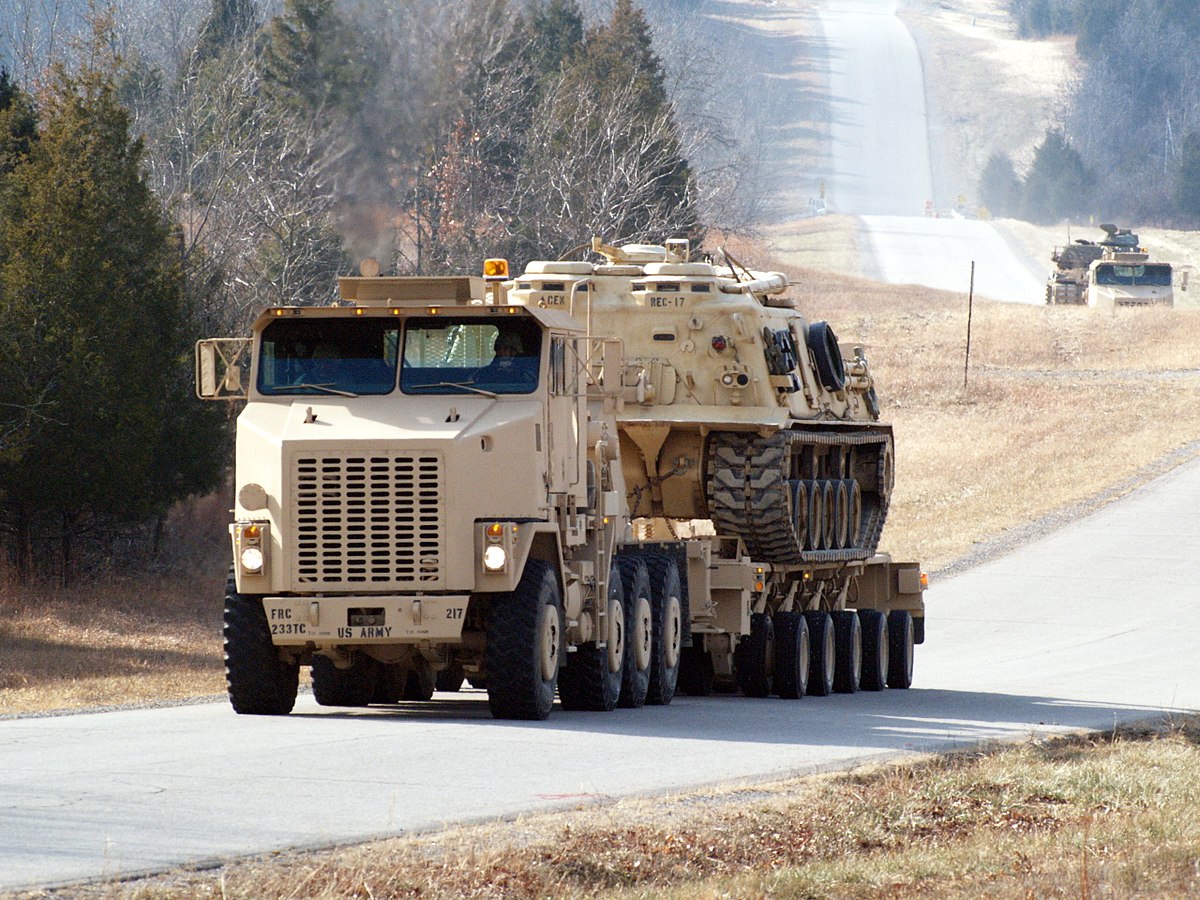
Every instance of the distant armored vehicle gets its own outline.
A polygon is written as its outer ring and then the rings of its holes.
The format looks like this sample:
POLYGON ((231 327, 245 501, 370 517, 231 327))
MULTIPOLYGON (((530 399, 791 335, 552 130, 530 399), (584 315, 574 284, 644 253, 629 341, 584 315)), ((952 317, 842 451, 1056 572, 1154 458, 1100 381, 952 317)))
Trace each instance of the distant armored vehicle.
POLYGON ((1102 224, 1107 238, 1097 243, 1081 239, 1066 246, 1054 249, 1051 256, 1057 267, 1048 280, 1046 290, 1046 303, 1051 304, 1075 304, 1107 309, 1123 306, 1173 305, 1172 266, 1166 262, 1150 261, 1148 252, 1139 243, 1138 235, 1110 224, 1102 224))

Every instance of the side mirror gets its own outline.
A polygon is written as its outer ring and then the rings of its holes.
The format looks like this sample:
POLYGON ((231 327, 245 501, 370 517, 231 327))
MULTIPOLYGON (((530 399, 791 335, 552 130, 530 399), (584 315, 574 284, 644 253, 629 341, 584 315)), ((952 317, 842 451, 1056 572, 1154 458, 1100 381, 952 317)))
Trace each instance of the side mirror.
POLYGON ((201 400, 227 400, 246 399, 248 392, 251 338, 224 338, 199 340, 196 345, 196 394, 201 400))

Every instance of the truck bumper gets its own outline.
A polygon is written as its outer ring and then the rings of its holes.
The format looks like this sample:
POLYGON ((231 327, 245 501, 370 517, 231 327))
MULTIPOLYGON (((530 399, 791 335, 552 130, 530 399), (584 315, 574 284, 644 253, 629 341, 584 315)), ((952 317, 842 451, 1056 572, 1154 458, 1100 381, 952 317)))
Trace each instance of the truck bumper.
POLYGON ((263 603, 273 642, 277 646, 302 646, 310 642, 346 645, 459 642, 470 595, 418 596, 400 598, 375 596, 301 597, 265 597, 263 603))

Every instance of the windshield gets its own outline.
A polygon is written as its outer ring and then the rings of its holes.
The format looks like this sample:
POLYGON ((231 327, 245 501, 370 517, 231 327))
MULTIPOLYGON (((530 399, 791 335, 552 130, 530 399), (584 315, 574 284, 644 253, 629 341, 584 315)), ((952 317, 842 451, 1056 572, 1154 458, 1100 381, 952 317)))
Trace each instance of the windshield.
POLYGON ((399 341, 399 323, 393 319, 373 318, 335 318, 298 317, 277 319, 266 326, 262 333, 258 375, 258 389, 262 394, 345 395, 384 394, 393 390, 396 382, 396 364, 399 341))
POLYGON ((1167 265, 1128 265, 1107 264, 1096 267, 1096 283, 1100 285, 1127 286, 1160 286, 1169 287, 1171 283, 1171 268, 1167 265))
POLYGON ((452 318, 439 316, 410 319, 405 329, 400 386, 402 391, 413 394, 460 394, 465 393, 524 394, 533 392, 538 386, 541 334, 537 323, 527 317, 501 320, 497 317, 452 318))

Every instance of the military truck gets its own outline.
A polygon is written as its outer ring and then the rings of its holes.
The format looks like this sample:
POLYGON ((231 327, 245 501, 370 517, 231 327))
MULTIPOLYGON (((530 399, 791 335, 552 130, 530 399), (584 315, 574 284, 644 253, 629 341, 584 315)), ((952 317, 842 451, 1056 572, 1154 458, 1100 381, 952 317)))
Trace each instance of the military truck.
POLYGON ((1110 224, 1101 224, 1106 237, 1098 242, 1079 239, 1065 246, 1055 248, 1051 257, 1057 267, 1047 280, 1046 299, 1047 304, 1065 304, 1086 305, 1109 310, 1118 307, 1162 305, 1173 306, 1172 265, 1166 262, 1151 261, 1137 234, 1110 224))
POLYGON ((850 347, 848 361, 828 324, 807 322, 786 298, 786 277, 692 260, 686 243, 616 248, 596 242, 600 262, 539 262, 511 280, 503 260, 489 260, 483 277, 385 277, 369 262, 360 276, 339 278, 340 304, 327 307, 273 307, 258 316, 249 338, 201 341, 197 346, 197 393, 204 399, 245 399, 237 426, 231 574, 224 609, 226 675, 231 704, 239 714, 286 714, 295 706, 301 666, 310 666, 314 698, 322 705, 352 706, 429 699, 436 689, 484 688, 497 718, 543 719, 557 698, 565 709, 596 710, 669 703, 678 688, 699 695, 727 685, 748 695, 789 697, 911 685, 914 647, 925 635, 921 568, 875 552, 893 478, 891 430, 878 424, 878 402, 862 348, 850 347))

